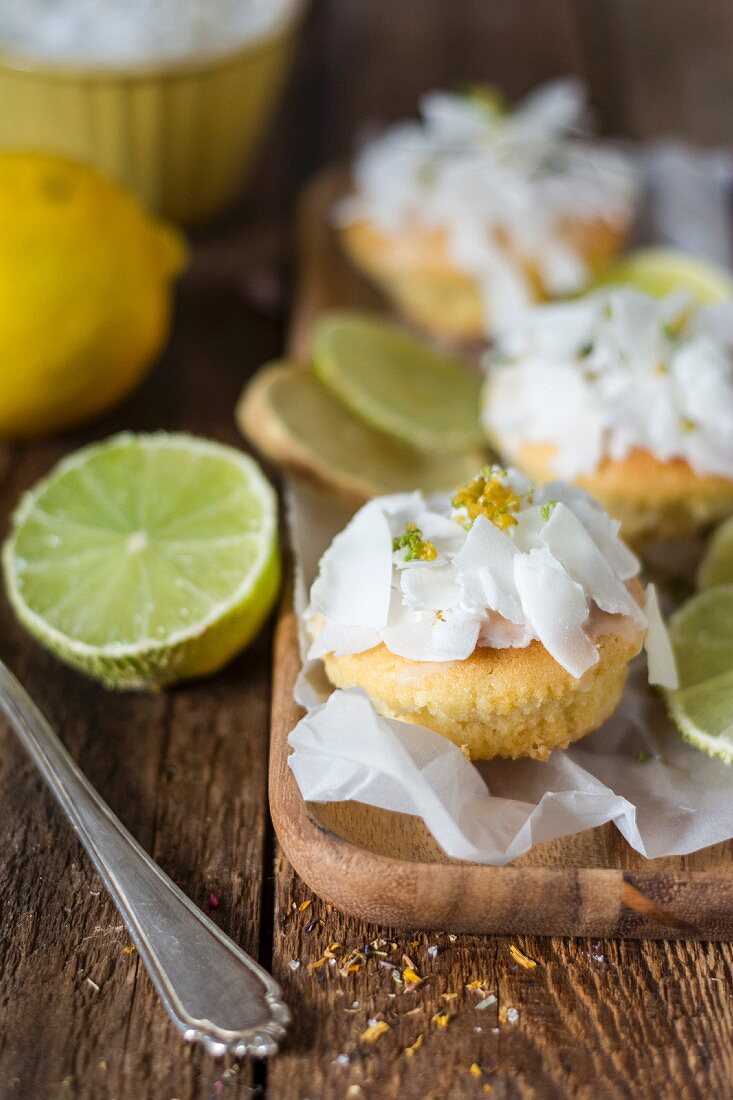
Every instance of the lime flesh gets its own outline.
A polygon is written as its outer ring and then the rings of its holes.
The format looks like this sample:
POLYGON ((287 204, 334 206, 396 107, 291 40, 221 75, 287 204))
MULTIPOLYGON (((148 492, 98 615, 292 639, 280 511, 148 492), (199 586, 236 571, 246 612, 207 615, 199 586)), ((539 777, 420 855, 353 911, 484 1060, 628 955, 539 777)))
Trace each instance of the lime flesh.
POLYGON ((21 501, 2 555, 8 596, 21 622, 43 644, 63 660, 116 689, 154 686, 209 673, 221 666, 253 637, 271 608, 279 582, 275 494, 254 461, 230 447, 184 435, 159 433, 150 435, 123 434, 69 456, 21 501))
POLYGON ((344 312, 325 315, 316 326, 313 349, 314 368, 319 379, 354 413, 376 429, 412 446, 441 453, 463 451, 481 444, 480 403, 482 378, 461 361, 442 354, 398 327, 374 315, 344 312))
POLYGON ((720 585, 707 589, 688 600, 670 619, 670 635, 675 653, 679 677, 679 689, 667 693, 670 713, 686 739, 705 752, 721 758, 727 763, 733 763, 733 585, 720 585))
POLYGON ((486 452, 475 450, 460 454, 423 452, 376 431, 351 413, 320 383, 311 370, 287 363, 274 363, 262 369, 244 392, 237 410, 238 423, 249 440, 273 461, 296 472, 304 473, 353 499, 364 500, 376 495, 418 488, 428 492, 450 489, 469 480, 486 461, 486 452))
POLYGON ((733 280, 727 272, 715 265, 674 249, 650 248, 634 251, 600 274, 594 284, 594 288, 612 285, 629 286, 660 299, 675 290, 684 289, 702 304, 725 300, 733 296, 733 280))

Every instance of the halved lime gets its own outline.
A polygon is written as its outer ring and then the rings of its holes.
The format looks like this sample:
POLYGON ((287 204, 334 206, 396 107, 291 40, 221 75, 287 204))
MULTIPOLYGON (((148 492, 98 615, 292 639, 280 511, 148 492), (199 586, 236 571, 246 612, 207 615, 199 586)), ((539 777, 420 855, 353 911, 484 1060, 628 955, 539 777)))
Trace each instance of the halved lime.
POLYGON ((699 259, 689 254, 670 248, 647 248, 634 251, 601 273, 594 282, 593 288, 615 285, 629 286, 653 296, 661 298, 678 289, 685 289, 700 303, 716 302, 733 297, 733 280, 728 272, 718 266, 699 259))
POLYGON ((244 391, 237 409, 238 424, 247 438, 275 463, 312 477, 343 495, 361 501, 380 494, 419 488, 428 492, 449 489, 466 481, 486 462, 486 453, 478 450, 457 454, 423 452, 376 431, 355 416, 326 389, 309 369, 286 363, 274 363, 263 368, 244 391))
POLYGON ((353 312, 326 314, 316 325, 313 346, 314 368, 319 379, 355 413, 374 428, 410 445, 439 453, 458 452, 481 445, 480 402, 482 377, 461 361, 437 351, 423 341, 375 315, 353 312))
POLYGON ((733 583, 733 517, 720 525, 710 538, 697 573, 697 583, 699 589, 711 587, 715 585, 733 583))
POLYGON ((208 674, 221 666, 254 637, 271 608, 279 582, 276 497, 255 461, 231 447, 181 434, 124 434, 81 450, 63 460, 21 500, 2 553, 7 593, 18 617, 38 641, 67 663, 116 689, 142 688, 208 674))
POLYGON ((733 585, 720 585, 706 589, 691 598, 671 617, 669 627, 679 675, 679 689, 667 693, 670 712, 684 737, 700 749, 733 764, 733 585))

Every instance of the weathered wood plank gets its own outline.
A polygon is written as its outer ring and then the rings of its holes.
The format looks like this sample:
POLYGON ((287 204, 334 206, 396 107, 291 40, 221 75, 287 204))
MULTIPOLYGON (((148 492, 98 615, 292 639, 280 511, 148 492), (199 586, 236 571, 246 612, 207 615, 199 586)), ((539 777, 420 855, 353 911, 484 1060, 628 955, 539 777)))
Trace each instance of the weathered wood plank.
POLYGON ((302 913, 296 907, 311 896, 283 859, 278 866, 276 974, 292 1004, 298 1005, 295 1037, 269 1071, 271 1094, 281 1100, 367 1098, 435 1100, 486 1095, 482 1086, 490 1084, 496 1098, 545 1098, 716 1097, 729 1097, 733 1068, 733 948, 729 945, 459 936, 396 932, 344 918, 316 898, 302 913), (380 937, 388 941, 386 960, 401 966, 405 951, 425 981, 414 989, 397 984, 373 953, 356 973, 340 974, 338 962, 310 969, 331 942, 360 948, 380 937), (386 1020, 392 1029, 374 1044, 360 1039, 371 1019, 386 1020), (516 964, 508 949, 513 943, 538 964, 530 971, 516 964), (424 1043, 412 1058, 404 1052, 422 1034, 424 1043), (517 1008, 517 1023, 499 1017, 500 1010, 517 1008), (497 996, 497 1004, 476 1010, 488 992, 497 996), (451 1018, 442 1029, 434 1014, 447 1012, 451 1018), (465 989, 475 980, 482 980, 482 991, 465 989), (483 1070, 480 1078, 469 1071, 474 1062, 483 1070))
MULTIPOLYGON (((0 739, 0 1096, 40 1097, 199 1098, 226 1087, 228 1097, 249 1095, 251 1066, 223 1079, 226 1067, 185 1045, 170 1024, 120 925, 120 921, 82 851, 11 734, 3 726, 0 739)), ((157 695, 113 695, 59 665, 24 635, 2 601, 0 654, 21 678, 100 792, 175 881, 202 907, 213 892, 221 902, 211 915, 248 951, 259 954, 265 827, 265 774, 270 652, 268 634, 217 678, 157 695)), ((244 376, 277 348, 277 326, 247 314, 238 295, 206 282, 202 272, 181 290, 177 328, 168 356, 133 401, 93 429, 56 442, 12 449, 0 489, 3 524, 18 495, 62 453, 88 438, 100 438, 119 427, 187 429, 237 443, 231 408, 244 376)))
POLYGON ((679 137, 703 143, 730 145, 733 140, 733 120, 726 106, 733 96, 733 67, 730 62, 733 45, 733 8, 722 0, 575 0, 579 44, 583 66, 604 129, 634 138, 679 137))

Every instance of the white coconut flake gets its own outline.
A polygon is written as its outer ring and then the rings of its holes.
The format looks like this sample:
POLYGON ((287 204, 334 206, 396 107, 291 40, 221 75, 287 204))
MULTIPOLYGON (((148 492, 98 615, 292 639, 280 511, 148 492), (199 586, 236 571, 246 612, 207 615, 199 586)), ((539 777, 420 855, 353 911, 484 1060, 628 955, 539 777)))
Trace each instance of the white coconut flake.
POLYGON ((526 620, 531 623, 537 637, 553 657, 575 677, 579 678, 600 659, 598 651, 582 630, 589 616, 588 604, 581 585, 572 579, 547 549, 533 549, 527 554, 519 555, 515 562, 515 578, 526 620))
POLYGON ((453 620, 449 623, 442 621, 434 611, 412 609, 404 605, 398 593, 394 592, 390 609, 389 622, 382 632, 382 639, 389 650, 399 656, 416 661, 449 661, 466 659, 476 648, 479 631, 479 621, 458 622, 453 620))
POLYGON ((558 502, 552 509, 550 516, 542 531, 541 537, 546 546, 571 576, 577 580, 600 609, 611 614, 621 614, 637 620, 641 626, 645 626, 645 615, 623 583, 619 580, 591 537, 578 519, 565 504, 558 502))
POLYGON ((647 589, 645 609, 648 625, 645 647, 647 653, 649 682, 671 690, 678 688, 678 678, 675 659, 670 640, 661 613, 655 586, 650 584, 647 589))
POLYGON ((418 564, 413 568, 407 568, 402 571, 400 578, 400 585, 406 603, 436 611, 442 611, 459 603, 462 595, 462 587, 458 580, 458 574, 455 565, 434 566, 427 564, 418 564))
POLYGON ((589 273, 579 247, 567 231, 567 221, 603 222, 624 228, 631 221, 638 191, 636 173, 627 158, 609 147, 577 138, 577 131, 585 110, 584 91, 576 80, 559 80, 537 90, 510 112, 500 111, 476 97, 434 92, 422 97, 420 122, 398 124, 363 149, 354 164, 355 192, 337 207, 336 217, 343 224, 367 219, 389 235, 420 228, 444 230, 449 259, 460 270, 475 280, 483 296, 487 332, 523 314, 537 293, 533 282, 538 272, 550 295, 565 295, 585 286, 589 273))
POLYGON ((503 618, 519 625, 522 621, 522 612, 514 576, 514 560, 519 551, 512 540, 485 517, 480 516, 474 521, 462 548, 455 558, 456 569, 464 576, 464 585, 469 596, 476 604, 498 612, 503 618))
POLYGON ((356 514, 350 523, 335 539, 321 560, 319 577, 315 583, 311 595, 312 611, 322 613, 327 619, 356 627, 380 629, 386 625, 389 611, 392 571, 392 549, 390 529, 383 509, 375 502, 370 502, 356 514))
POLYGON ((381 640, 381 633, 374 628, 360 627, 338 623, 332 620, 327 620, 317 634, 310 653, 311 657, 322 657, 329 653, 333 653, 337 656, 366 651, 378 645, 381 640))
POLYGON ((635 450, 644 450, 663 462, 682 458, 700 475, 715 474, 733 479, 733 302, 701 307, 682 291, 660 300, 627 288, 601 291, 580 302, 534 308, 503 335, 496 352, 486 360, 488 375, 484 399, 484 423, 491 437, 508 457, 519 460, 525 444, 538 444, 552 447, 551 467, 556 476, 570 480, 595 471, 604 459, 622 460, 635 450))

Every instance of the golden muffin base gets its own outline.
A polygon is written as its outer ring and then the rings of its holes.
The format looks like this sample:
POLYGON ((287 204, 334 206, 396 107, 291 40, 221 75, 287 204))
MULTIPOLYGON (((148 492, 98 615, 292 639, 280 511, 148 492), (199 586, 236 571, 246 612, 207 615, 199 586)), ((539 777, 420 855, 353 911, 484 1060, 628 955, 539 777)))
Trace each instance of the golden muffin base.
POLYGON ((384 716, 427 726, 457 744, 472 760, 497 757, 546 759, 555 749, 562 749, 598 727, 617 707, 625 685, 628 662, 641 648, 641 634, 628 638, 609 633, 597 639, 600 661, 577 680, 555 661, 538 640, 523 648, 492 649, 479 646, 468 659, 452 662, 417 662, 395 655, 382 644, 366 652, 337 657, 330 653, 323 659, 328 679, 338 688, 359 687, 367 692, 376 710, 384 716))
MULTIPOLYGON (((644 450, 634 450, 622 460, 605 460, 595 472, 574 479, 574 483, 583 488, 603 504, 607 511, 622 523, 622 533, 627 540, 638 543, 651 539, 683 538, 706 528, 733 514, 733 481, 717 475, 699 475, 682 458, 663 462, 644 450)), ((555 449, 552 445, 525 444, 513 454, 503 452, 506 458, 521 469, 533 480, 540 483, 555 479, 551 464, 555 449)))
MULTIPOLYGON (((455 268, 448 256, 447 236, 443 229, 415 228, 391 235, 378 230, 371 222, 363 221, 341 227, 339 231, 344 249, 356 267, 374 281, 394 302, 406 318, 432 333, 462 340, 476 340, 488 335, 484 306, 476 281, 455 268)), ((608 265, 622 248, 628 231, 596 219, 591 222, 569 221, 562 227, 566 238, 574 244, 593 273, 608 265)), ((527 256, 520 262, 537 301, 546 300, 547 296, 532 258, 527 256)), ((517 262, 506 244, 508 259, 517 262)))

